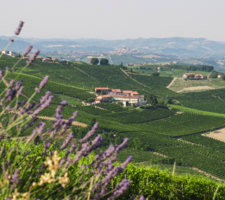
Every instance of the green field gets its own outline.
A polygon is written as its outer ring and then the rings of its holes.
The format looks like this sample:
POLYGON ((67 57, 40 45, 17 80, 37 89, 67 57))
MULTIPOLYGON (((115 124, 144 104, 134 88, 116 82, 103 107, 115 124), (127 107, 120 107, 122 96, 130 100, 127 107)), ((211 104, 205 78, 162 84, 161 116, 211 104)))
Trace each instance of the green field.
MULTIPOLYGON (((130 138, 128 145, 128 150, 121 153, 119 159, 121 160, 129 154, 133 154, 135 158, 135 162, 150 162, 159 164, 163 169, 163 165, 171 169, 173 162, 177 162, 185 170, 189 173, 188 169, 184 166, 192 166, 224 179, 225 179, 225 155, 222 150, 215 151, 217 144, 223 150, 221 142, 215 140, 210 147, 210 141, 205 141, 205 143, 200 145, 193 145, 179 140, 176 138, 186 139, 193 142, 195 139, 190 138, 198 135, 203 132, 214 130, 225 126, 225 121, 218 113, 225 114, 224 102, 225 98, 225 89, 219 89, 201 92, 178 93, 166 88, 173 79, 172 77, 150 76, 137 74, 128 74, 128 76, 121 70, 119 66, 93 66, 81 64, 64 65, 35 61, 34 65, 29 66, 18 78, 23 80, 24 90, 24 96, 20 100, 26 100, 34 91, 34 87, 38 86, 40 82, 46 75, 50 75, 50 81, 43 89, 40 94, 36 95, 33 100, 35 102, 49 90, 55 96, 51 106, 39 114, 39 115, 53 117, 55 114, 55 110, 62 100, 66 100, 69 104, 62 113, 65 119, 69 118, 76 109, 79 114, 76 120, 87 124, 91 126, 96 120, 100 125, 99 133, 105 138, 103 148, 110 144, 119 144, 126 137, 130 138), (94 88, 99 86, 120 89, 137 91, 141 94, 146 94, 153 93, 159 98, 165 99, 169 97, 174 101, 179 102, 180 106, 174 106, 170 111, 165 104, 154 108, 150 105, 144 109, 138 108, 124 108, 117 104, 98 104, 97 107, 91 106, 82 106, 81 102, 90 98, 95 98, 95 95, 90 93, 94 88), (158 156, 152 153, 152 151, 160 153, 168 157, 163 160, 158 156), (177 113, 178 110, 183 110, 182 114, 177 113), (208 113, 203 111, 213 112, 208 113), (166 163, 169 160, 170 164, 166 163)), ((3 57, 0 62, 0 68, 7 66, 11 67, 15 61, 15 59, 3 57)), ((76 139, 84 136, 88 129, 76 127, 73 131, 76 139)), ((7 74, 6 80, 17 77, 17 72, 7 74)), ((19 71, 25 64, 24 59, 15 70, 19 71)), ((221 83, 217 80, 207 81, 212 84, 221 83)), ((0 84, 1 90, 5 87, 3 83, 0 84)), ((28 130, 24 135, 30 135, 28 130)), ((196 140, 196 143, 200 144, 200 140, 196 140)))

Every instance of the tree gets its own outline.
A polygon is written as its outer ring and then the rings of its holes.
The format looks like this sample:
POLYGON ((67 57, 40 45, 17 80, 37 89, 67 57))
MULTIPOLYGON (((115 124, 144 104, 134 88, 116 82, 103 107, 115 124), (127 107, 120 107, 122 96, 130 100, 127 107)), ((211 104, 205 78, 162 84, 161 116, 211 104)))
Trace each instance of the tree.
POLYGON ((108 65, 109 61, 107 60, 109 59, 101 58, 100 63, 100 65, 108 65))
POLYGON ((93 64, 91 65, 97 65, 99 62, 98 58, 92 58, 90 62, 91 63, 93 64))
POLYGON ((145 97, 147 101, 147 103, 149 103, 153 106, 155 107, 158 103, 157 98, 154 94, 149 94, 145 96, 145 97))

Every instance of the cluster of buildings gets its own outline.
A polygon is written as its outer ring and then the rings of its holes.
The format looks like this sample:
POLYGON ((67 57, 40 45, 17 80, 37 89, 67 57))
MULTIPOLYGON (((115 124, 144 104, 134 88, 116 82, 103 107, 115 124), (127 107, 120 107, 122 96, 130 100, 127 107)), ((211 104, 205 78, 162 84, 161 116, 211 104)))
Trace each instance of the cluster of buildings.
POLYGON ((95 100, 95 103, 112 102, 122 102, 124 107, 129 103, 134 105, 137 106, 145 105, 146 103, 145 98, 144 100, 144 95, 139 95, 137 91, 126 90, 116 89, 109 89, 108 87, 102 88, 98 87, 100 88, 95 88, 95 91, 98 96, 97 97, 95 100))
POLYGON ((12 51, 2 50, 1 53, 9 56, 15 57, 16 55, 16 53, 12 51))
MULTIPOLYGON (((143 65, 141 66, 146 65, 171 65, 171 63, 169 62, 153 63, 147 63, 143 62, 145 63, 139 64, 127 63, 127 66, 140 66, 143 65)), ((180 62, 176 61, 171 62, 174 64, 178 64, 180 62)))
POLYGON ((51 62, 58 61, 58 59, 56 58, 51 58, 47 57, 49 58, 42 58, 42 62, 51 62))
POLYGON ((205 76, 201 74, 190 73, 186 73, 183 75, 183 79, 198 80, 206 79, 206 77, 205 76))

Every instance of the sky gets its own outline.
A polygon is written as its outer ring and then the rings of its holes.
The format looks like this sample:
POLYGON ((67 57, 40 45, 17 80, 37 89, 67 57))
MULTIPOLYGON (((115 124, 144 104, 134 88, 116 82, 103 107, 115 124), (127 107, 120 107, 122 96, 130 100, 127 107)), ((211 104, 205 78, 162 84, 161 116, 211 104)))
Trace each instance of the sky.
POLYGON ((224 13, 225 4, 225 0, 132 0, 40 0, 36 1, 32 0, 1 0, 0 7, 1 18, 0 29, 0 36, 12 36, 19 23, 21 20, 25 22, 23 29, 19 37, 28 38, 62 38, 67 39, 90 38, 108 39, 111 40, 118 39, 152 38, 183 37, 206 38, 210 40, 221 41, 225 41, 225 30, 224 26, 225 12, 224 13))

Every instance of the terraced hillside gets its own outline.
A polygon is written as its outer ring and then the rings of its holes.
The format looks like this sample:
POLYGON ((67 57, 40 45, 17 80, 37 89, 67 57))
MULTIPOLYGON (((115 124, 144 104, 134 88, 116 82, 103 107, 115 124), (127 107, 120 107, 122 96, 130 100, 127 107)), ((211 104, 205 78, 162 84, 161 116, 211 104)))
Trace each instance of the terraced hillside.
MULTIPOLYGON (((179 101, 182 105, 195 108, 200 110, 213 111, 217 113, 225 113, 223 108, 224 90, 214 90, 211 93, 207 92, 183 94, 179 94, 170 90, 166 87, 173 79, 169 77, 162 77, 146 76, 130 74, 127 75, 117 66, 63 65, 48 63, 43 63, 37 60, 33 65, 29 66, 24 72, 26 74, 20 74, 18 79, 22 79, 25 87, 24 94, 20 100, 26 100, 34 91, 34 89, 45 75, 50 75, 50 80, 41 93, 36 95, 33 101, 37 101, 46 91, 50 90, 55 97, 51 106, 40 113, 41 116, 54 117, 56 108, 63 98, 68 99, 68 105, 62 113, 65 119, 71 116, 73 112, 77 110, 79 115, 75 120, 86 124, 90 127, 97 120, 100 124, 100 128, 98 133, 101 133, 105 139, 103 145, 103 147, 111 143, 118 144, 126 137, 130 138, 128 149, 131 152, 143 153, 144 154, 135 160, 138 162, 149 162, 149 156, 143 156, 154 152, 161 156, 161 158, 152 156, 156 163, 165 163, 172 164, 175 160, 178 165, 193 167, 221 178, 225 179, 225 155, 223 152, 223 147, 215 149, 216 144, 222 146, 221 142, 211 139, 213 145, 210 147, 210 142, 202 144, 196 139, 187 139, 187 136, 194 137, 199 135, 204 132, 214 130, 225 126, 224 118, 217 116, 206 116, 200 113, 192 114, 184 110, 182 114, 176 109, 169 110, 166 105, 156 106, 155 108, 150 106, 141 108, 124 108, 115 104, 99 104, 95 106, 82 106, 82 101, 96 96, 90 92, 95 86, 135 90, 142 94, 154 93, 159 97, 165 98, 168 96, 175 100, 179 101), (184 142, 185 138, 190 142, 184 142)), ((76 139, 81 137, 88 131, 87 127, 82 127, 74 126, 72 130, 76 139)), ((0 63, 1 68, 7 66, 12 67, 14 62, 13 58, 4 58, 0 63)), ((6 78, 7 82, 10 78, 15 78, 18 74, 10 72, 6 78)), ((24 59, 16 69, 19 70, 25 65, 24 59)), ((5 87, 2 82, 0 85, 1 91, 5 87)), ((28 130, 25 135, 30 135, 28 130)), ((121 155, 121 159, 123 156, 123 151, 121 155)))

